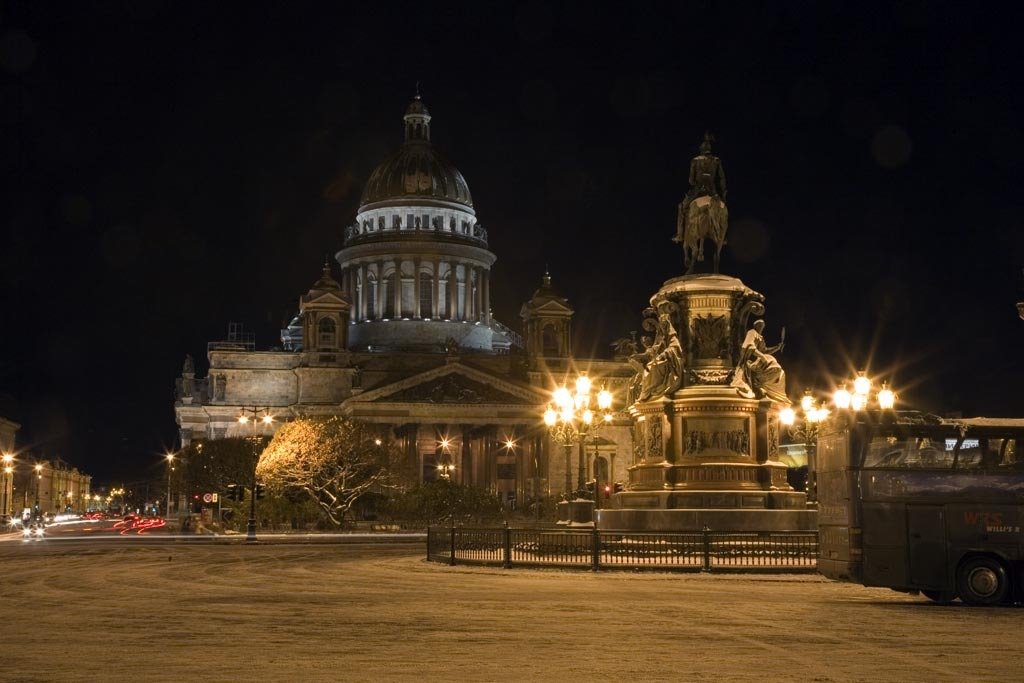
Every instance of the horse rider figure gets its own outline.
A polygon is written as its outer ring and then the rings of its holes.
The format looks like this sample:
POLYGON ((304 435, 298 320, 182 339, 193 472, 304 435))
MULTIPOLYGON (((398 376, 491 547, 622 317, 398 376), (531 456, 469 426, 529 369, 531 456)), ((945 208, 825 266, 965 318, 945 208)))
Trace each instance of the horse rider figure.
MULTIPOLYGON (((672 241, 683 244, 689 273, 692 269, 696 260, 703 260, 703 238, 712 237, 716 242, 719 253, 724 240, 725 225, 720 225, 716 232, 721 234, 709 234, 708 225, 701 226, 687 225, 692 203, 699 198, 706 197, 711 199, 705 203, 717 208, 720 216, 728 217, 725 211, 725 203, 727 192, 726 181, 721 160, 710 151, 714 137, 707 131, 699 148, 700 153, 690 161, 689 188, 683 200, 679 205, 677 225, 677 234, 672 241)), ((718 254, 716 253, 715 273, 718 271, 718 254)))

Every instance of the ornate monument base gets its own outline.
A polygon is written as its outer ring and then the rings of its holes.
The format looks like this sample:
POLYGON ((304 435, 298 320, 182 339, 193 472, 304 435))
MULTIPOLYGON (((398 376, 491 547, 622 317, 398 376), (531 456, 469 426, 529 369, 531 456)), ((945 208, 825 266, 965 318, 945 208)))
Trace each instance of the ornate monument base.
POLYGON ((669 280, 651 299, 647 329, 659 334, 644 355, 644 367, 633 387, 637 399, 629 409, 634 419, 634 461, 626 490, 611 497, 611 507, 594 512, 597 527, 604 530, 691 531, 707 527, 720 531, 815 530, 816 512, 808 509, 805 493, 794 491, 787 481, 785 465, 778 461, 779 410, 786 405, 783 371, 760 336, 763 322, 747 331, 747 317, 764 313, 763 297, 735 278, 716 274, 686 276, 669 280))

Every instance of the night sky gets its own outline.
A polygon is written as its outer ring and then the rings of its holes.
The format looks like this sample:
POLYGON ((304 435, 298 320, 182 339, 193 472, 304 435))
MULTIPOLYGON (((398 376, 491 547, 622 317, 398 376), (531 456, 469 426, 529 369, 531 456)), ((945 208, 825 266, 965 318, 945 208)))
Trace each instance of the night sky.
POLYGON ((891 379, 906 407, 969 415, 1024 416, 1024 326, 1013 305, 1024 298, 1021 175, 1024 146, 1019 9, 994 13, 923 1, 867 10, 864 3, 377 3, 133 2, 6 2, 0 5, 0 138, 3 316, 0 388, 2 413, 23 424, 18 445, 41 457, 61 457, 103 482, 157 476, 163 450, 176 446, 172 388, 187 352, 206 376, 206 342, 225 338, 229 321, 243 323, 263 350, 279 344, 278 332, 354 217, 363 184, 376 164, 402 140, 402 115, 417 83, 432 115, 432 141, 464 173, 496 256, 491 288, 495 318, 518 329, 520 306, 538 286, 545 264, 576 310, 576 351, 608 356, 612 340, 639 328, 640 312, 664 280, 682 274, 682 251, 672 241, 677 205, 687 189, 688 166, 706 129, 713 131, 729 185, 730 230, 721 268, 767 296, 766 339, 772 345, 785 325, 787 346, 780 356, 793 396, 861 367, 891 379))

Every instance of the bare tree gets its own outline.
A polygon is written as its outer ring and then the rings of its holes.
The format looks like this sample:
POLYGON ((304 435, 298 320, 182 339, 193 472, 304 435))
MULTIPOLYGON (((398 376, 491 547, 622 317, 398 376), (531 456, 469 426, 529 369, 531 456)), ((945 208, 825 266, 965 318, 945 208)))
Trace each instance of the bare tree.
POLYGON ((262 454, 257 469, 257 475, 269 488, 280 491, 296 489, 307 493, 334 523, 340 526, 356 501, 369 491, 398 486, 401 467, 400 451, 377 427, 338 417, 300 419, 287 423, 280 428, 262 454))

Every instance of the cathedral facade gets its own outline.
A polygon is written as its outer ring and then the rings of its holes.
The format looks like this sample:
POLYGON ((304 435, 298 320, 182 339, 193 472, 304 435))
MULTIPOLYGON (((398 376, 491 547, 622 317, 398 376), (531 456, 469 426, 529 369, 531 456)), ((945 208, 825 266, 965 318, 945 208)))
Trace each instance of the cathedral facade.
POLYGON ((549 438, 542 419, 554 388, 583 372, 614 393, 616 410, 623 411, 632 369, 623 361, 574 358, 571 345, 572 307, 554 290, 547 272, 532 298, 521 306, 522 335, 491 317, 490 272, 498 257, 489 250, 487 231, 478 220, 469 187, 459 170, 442 157, 431 142, 431 116, 418 95, 404 114, 404 143, 375 168, 365 185, 355 222, 342 231, 342 247, 335 255, 340 278, 330 263, 300 301, 298 314, 281 333, 282 351, 259 351, 244 339, 208 344, 208 377, 196 378, 190 358, 178 380, 175 411, 182 447, 196 440, 252 435, 254 429, 270 432, 284 421, 295 417, 340 415, 387 426, 423 482, 443 477, 496 492, 506 504, 519 505, 564 494, 565 482, 589 480, 599 471, 601 482, 625 481, 634 456, 629 416, 621 412, 589 442, 568 447, 549 438), (239 424, 239 415, 255 410, 275 417, 271 425, 239 424))

